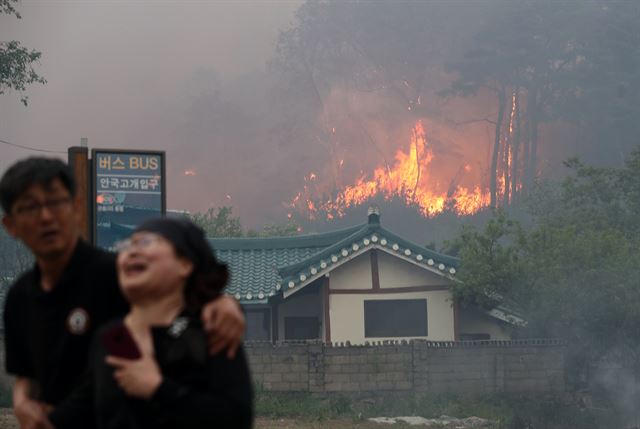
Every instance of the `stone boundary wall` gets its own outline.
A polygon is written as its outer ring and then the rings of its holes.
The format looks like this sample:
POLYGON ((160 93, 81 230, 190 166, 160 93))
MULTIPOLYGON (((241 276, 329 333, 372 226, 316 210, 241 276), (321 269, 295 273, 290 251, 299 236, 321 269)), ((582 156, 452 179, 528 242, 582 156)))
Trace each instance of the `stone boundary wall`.
MULTIPOLYGON (((564 391, 565 358, 566 344, 558 340, 470 341, 457 342, 388 341, 358 346, 347 344, 324 344, 317 342, 286 342, 274 344, 267 342, 246 342, 245 347, 254 381, 267 391, 325 393, 337 392, 352 393, 389 392, 442 393, 446 392, 478 394, 496 392, 521 393, 552 393, 564 391)), ((4 373, 4 348, 0 346, 0 384, 7 387, 12 385, 12 378, 4 373)))
POLYGON ((566 344, 556 340, 516 340, 504 341, 431 342, 427 341, 396 342, 388 341, 360 346, 345 344, 324 344, 316 342, 287 342, 274 344, 248 341, 245 345, 254 381, 267 391, 292 391, 318 393, 343 392, 347 393, 388 392, 445 393, 443 392, 477 394, 495 392, 522 393, 547 393, 564 391, 565 358, 566 344))
POLYGON ((4 337, 4 333, 0 333, 0 388, 8 389, 12 387, 14 382, 14 378, 6 373, 5 368, 5 356, 4 337))

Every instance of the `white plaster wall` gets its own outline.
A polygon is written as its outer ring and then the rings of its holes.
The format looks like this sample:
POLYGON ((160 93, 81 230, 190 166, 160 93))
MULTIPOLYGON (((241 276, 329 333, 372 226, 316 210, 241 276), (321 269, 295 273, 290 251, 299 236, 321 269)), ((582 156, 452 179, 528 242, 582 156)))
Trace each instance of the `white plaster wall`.
POLYGON ((342 342, 349 341, 353 344, 362 344, 366 341, 374 341, 387 340, 391 338, 364 338, 364 300, 420 299, 427 299, 427 309, 428 337, 404 337, 392 339, 426 339, 434 341, 450 341, 454 339, 454 318, 449 291, 429 291, 427 292, 394 293, 376 294, 330 294, 330 317, 332 342, 342 342))
POLYGON ((330 289, 372 289, 372 280, 370 256, 370 252, 365 252, 332 271, 330 274, 330 289))
POLYGON ((458 311, 458 330, 459 334, 485 333, 489 334, 491 340, 507 340, 511 338, 508 330, 504 326, 503 324, 496 319, 481 312, 475 309, 468 309, 460 307, 458 311))
MULTIPOLYGON (((294 294, 288 298, 278 306, 278 337, 280 340, 284 340, 284 317, 317 317, 319 321, 323 322, 322 311, 322 299, 321 295, 315 294, 294 294)), ((321 332, 324 332, 324 327, 321 327, 321 332)))
POLYGON ((396 288, 432 285, 448 285, 452 282, 449 279, 417 266, 411 263, 389 254, 382 250, 378 250, 378 260, 380 284, 380 288, 396 288))

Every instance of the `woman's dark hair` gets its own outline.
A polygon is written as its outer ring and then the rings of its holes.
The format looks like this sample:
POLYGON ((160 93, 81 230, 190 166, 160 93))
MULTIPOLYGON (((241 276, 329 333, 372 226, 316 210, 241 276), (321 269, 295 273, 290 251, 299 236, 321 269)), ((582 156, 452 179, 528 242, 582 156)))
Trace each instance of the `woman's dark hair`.
POLYGON ((31 186, 35 184, 40 184, 44 186, 49 185, 54 179, 59 178, 72 197, 76 195, 76 184, 72 173, 70 169, 65 163, 60 160, 55 158, 35 157, 31 157, 14 163, 4 174, 0 180, 0 204, 4 212, 9 214, 14 204, 22 194, 31 186))
POLYGON ((145 222, 137 228, 136 232, 146 231, 159 234, 172 243, 177 255, 190 260, 193 264, 193 270, 187 281, 184 293, 187 304, 190 308, 198 309, 221 294, 228 281, 229 277, 227 266, 218 262, 203 230, 187 219, 179 219, 157 218, 145 222))

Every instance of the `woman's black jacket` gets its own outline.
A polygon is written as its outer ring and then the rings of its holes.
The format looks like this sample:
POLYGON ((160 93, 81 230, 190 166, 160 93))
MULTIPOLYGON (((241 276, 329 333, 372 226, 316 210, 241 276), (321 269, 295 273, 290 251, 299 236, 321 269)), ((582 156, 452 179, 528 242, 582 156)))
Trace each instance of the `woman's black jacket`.
POLYGON ((163 382, 149 400, 142 400, 129 397, 119 387, 113 377, 113 369, 103 361, 107 354, 100 339, 102 332, 121 324, 122 320, 111 322, 98 331, 92 349, 90 371, 86 383, 49 415, 56 429, 70 429, 94 427, 101 429, 142 429, 189 428, 248 429, 252 427, 253 414, 251 382, 244 349, 240 348, 235 358, 230 361, 223 352, 211 357, 208 353, 205 334, 200 321, 196 317, 180 316, 168 327, 152 329, 155 357, 163 375, 163 382))

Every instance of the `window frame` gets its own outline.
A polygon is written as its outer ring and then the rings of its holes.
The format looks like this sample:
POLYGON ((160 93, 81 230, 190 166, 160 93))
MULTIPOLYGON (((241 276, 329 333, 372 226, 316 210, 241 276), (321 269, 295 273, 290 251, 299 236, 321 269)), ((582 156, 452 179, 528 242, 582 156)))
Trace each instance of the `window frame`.
POLYGON ((364 338, 394 338, 417 337, 428 337, 428 298, 385 299, 363 300, 364 314, 364 338), (404 327, 398 326, 394 326, 385 331, 389 326, 388 321, 393 320, 399 322, 398 315, 407 313, 407 310, 397 309, 393 311, 390 309, 383 310, 375 307, 381 307, 385 305, 402 304, 406 304, 410 302, 419 306, 423 312, 413 317, 416 319, 424 317, 424 323, 416 324, 407 318, 406 322, 411 324, 404 327), (389 315, 390 319, 386 320, 386 324, 380 326, 379 314, 389 315), (367 322, 375 319, 378 323, 373 322, 369 323, 367 322), (404 332, 398 332, 399 329, 404 329, 404 332), (370 314, 376 310, 376 315, 370 314))

